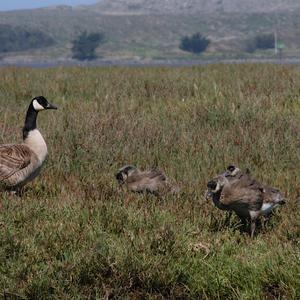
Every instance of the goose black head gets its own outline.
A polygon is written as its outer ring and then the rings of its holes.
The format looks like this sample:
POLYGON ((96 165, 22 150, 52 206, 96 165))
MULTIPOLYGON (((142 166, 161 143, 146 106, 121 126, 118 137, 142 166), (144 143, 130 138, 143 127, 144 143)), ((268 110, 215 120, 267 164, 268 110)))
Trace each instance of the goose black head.
POLYGON ((57 109, 57 107, 48 102, 46 98, 42 96, 39 96, 32 99, 27 111, 25 120, 25 124, 23 128, 23 140, 25 140, 28 136, 29 132, 35 129, 36 129, 36 123, 38 112, 44 110, 53 109, 57 109))
POLYGON ((48 101, 45 97, 41 96, 39 96, 32 99, 32 106, 34 110, 38 112, 39 111, 51 109, 57 109, 57 107, 48 102, 48 101))

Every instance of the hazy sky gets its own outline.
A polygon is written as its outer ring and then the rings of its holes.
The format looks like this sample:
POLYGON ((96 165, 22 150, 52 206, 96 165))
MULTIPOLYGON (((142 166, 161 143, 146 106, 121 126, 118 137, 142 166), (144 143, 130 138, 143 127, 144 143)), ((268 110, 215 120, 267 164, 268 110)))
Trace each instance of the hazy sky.
POLYGON ((98 2, 97 0, 7 0, 0 0, 0 10, 2 11, 6 10, 23 9, 42 7, 47 6, 64 4, 67 5, 90 4, 98 2))

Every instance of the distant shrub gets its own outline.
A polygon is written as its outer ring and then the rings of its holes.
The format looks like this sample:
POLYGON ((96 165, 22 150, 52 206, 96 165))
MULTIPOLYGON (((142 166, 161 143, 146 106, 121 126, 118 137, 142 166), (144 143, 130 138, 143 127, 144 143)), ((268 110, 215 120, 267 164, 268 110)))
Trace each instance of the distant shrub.
POLYGON ((104 42, 104 34, 102 33, 88 33, 85 31, 79 35, 74 41, 73 39, 72 53, 72 57, 79 60, 91 60, 97 58, 96 54, 95 53, 96 48, 102 43, 104 42))
POLYGON ((20 27, 16 27, 9 25, 4 24, 0 24, 0 51, 1 53, 17 51, 22 51, 30 49, 47 47, 53 45, 54 41, 52 37, 41 31, 34 29, 28 29, 20 27))
POLYGON ((181 39, 180 48, 182 50, 194 53, 200 53, 205 51, 208 46, 210 42, 207 38, 203 36, 199 33, 196 33, 191 36, 186 36, 181 39))
POLYGON ((139 4, 130 4, 127 6, 129 10, 138 10, 142 9, 142 6, 139 4))
POLYGON ((275 39, 273 34, 261 34, 263 35, 258 35, 248 41, 246 45, 246 51, 251 53, 258 49, 266 50, 267 49, 271 49, 275 47, 275 39))
POLYGON ((275 39, 273 34, 266 34, 258 36, 255 38, 256 46, 258 49, 270 49, 274 48, 275 44, 275 39))

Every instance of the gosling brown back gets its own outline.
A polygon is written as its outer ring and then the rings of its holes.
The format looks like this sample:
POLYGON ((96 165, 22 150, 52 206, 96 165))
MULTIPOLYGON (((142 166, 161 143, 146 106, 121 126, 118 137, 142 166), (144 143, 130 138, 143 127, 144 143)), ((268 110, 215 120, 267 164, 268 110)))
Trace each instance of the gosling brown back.
MULTIPOLYGON (((263 192, 263 206, 262 208, 263 214, 268 214, 275 208, 281 205, 285 204, 285 199, 282 193, 277 189, 268 185, 264 184, 261 183, 254 179, 251 179, 255 181, 255 184, 260 185, 261 188, 263 192)), ((233 181, 238 180, 245 177, 251 178, 250 170, 248 169, 245 171, 241 171, 238 167, 234 166, 229 166, 224 174, 225 174, 229 181, 233 181)))
POLYGON ((239 178, 230 181, 223 173, 212 180, 208 182, 207 186, 211 193, 214 204, 220 209, 223 210, 233 211, 239 216, 244 224, 246 219, 251 219, 251 229, 250 233, 253 238, 256 226, 256 220, 260 214, 263 203, 263 192, 261 186, 247 174, 239 174, 239 178))
POLYGON ((173 188, 169 182, 168 179, 162 171, 155 169, 150 170, 146 171, 142 171, 135 167, 130 165, 128 165, 119 169, 115 176, 121 186, 125 185, 129 191, 140 193, 145 192, 157 195, 160 195, 173 190, 173 188))

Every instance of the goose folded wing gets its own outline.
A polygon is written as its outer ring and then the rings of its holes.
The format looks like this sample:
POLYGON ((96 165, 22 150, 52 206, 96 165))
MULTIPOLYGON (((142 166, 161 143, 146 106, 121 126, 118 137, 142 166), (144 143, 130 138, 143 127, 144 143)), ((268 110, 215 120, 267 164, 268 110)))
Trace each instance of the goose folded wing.
POLYGON ((280 193, 280 190, 270 186, 264 185, 263 186, 263 192, 266 193, 275 194, 280 193))
POLYGON ((0 180, 4 180, 8 178, 17 172, 25 168, 30 164, 31 160, 32 153, 30 149, 25 145, 4 145, 0 146, 0 180))
POLYGON ((128 183, 137 182, 139 182, 145 184, 149 184, 153 182, 161 182, 166 181, 166 178, 164 174, 160 171, 153 169, 154 170, 142 172, 134 174, 131 175, 128 179, 128 183))
POLYGON ((277 189, 270 186, 264 185, 263 188, 263 192, 264 202, 267 203, 284 203, 284 199, 285 201, 283 194, 277 189))
POLYGON ((240 188, 229 186, 228 186, 223 189, 222 194, 222 198, 221 196, 220 202, 225 205, 229 205, 234 203, 237 202, 241 203, 244 202, 257 202, 259 205, 262 204, 262 193, 259 187, 258 186, 255 190, 253 187, 249 188, 250 187, 246 188, 244 187, 240 188))
POLYGON ((262 184, 252 177, 250 173, 244 172, 246 173, 243 173, 231 184, 235 187, 243 188, 247 188, 255 190, 258 189, 263 190, 263 188, 262 184))
POLYGON ((166 181, 166 177, 161 171, 154 169, 152 169, 152 170, 148 172, 148 175, 149 179, 154 179, 162 181, 166 181))

